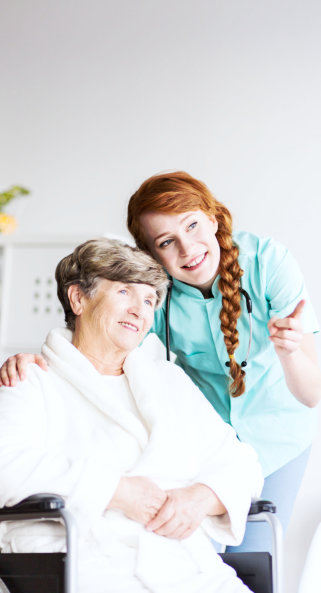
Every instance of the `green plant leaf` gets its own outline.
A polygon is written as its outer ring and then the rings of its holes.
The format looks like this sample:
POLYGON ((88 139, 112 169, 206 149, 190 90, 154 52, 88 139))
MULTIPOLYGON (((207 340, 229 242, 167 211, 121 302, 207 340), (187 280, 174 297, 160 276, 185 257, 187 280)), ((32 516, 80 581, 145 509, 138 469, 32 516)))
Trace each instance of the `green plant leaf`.
POLYGON ((12 186, 8 189, 2 192, 0 192, 0 209, 7 204, 14 198, 22 195, 26 195, 30 194, 30 190, 26 188, 21 186, 15 185, 16 186, 12 186))

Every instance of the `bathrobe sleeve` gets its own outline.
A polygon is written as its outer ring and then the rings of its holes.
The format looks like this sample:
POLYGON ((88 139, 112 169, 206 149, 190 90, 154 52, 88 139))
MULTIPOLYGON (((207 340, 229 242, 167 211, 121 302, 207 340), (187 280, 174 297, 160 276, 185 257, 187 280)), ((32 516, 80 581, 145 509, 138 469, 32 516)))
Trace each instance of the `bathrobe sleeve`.
POLYGON ((63 399, 56 391, 51 383, 50 374, 43 371, 35 365, 29 365, 27 379, 12 388, 1 387, 0 395, 0 506, 11 505, 36 492, 51 492, 59 494, 66 498, 68 508, 80 511, 82 515, 89 517, 102 514, 114 492, 120 477, 119 473, 108 461, 107 454, 103 447, 97 447, 97 443, 83 455, 71 454, 66 445, 68 429, 64 412, 63 399))
POLYGON ((177 429, 177 436, 180 440, 185 439, 186 447, 186 454, 195 459, 197 468, 192 481, 202 483, 210 487, 215 493, 227 509, 227 513, 222 516, 207 518, 203 524, 203 528, 216 540, 226 544, 236 545, 240 543, 243 537, 249 508, 252 500, 260 496, 263 485, 262 471, 255 451, 250 445, 240 442, 233 428, 226 423, 222 419, 187 375, 177 366, 166 363, 160 364, 167 365, 167 369, 171 401, 175 415, 175 421, 177 429))

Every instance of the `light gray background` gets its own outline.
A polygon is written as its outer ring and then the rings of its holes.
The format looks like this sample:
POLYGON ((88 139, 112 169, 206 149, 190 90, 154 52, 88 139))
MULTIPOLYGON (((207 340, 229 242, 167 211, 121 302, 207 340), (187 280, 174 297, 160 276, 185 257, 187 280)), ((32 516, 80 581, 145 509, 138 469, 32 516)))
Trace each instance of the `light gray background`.
MULTIPOLYGON (((0 0, 0 102, 0 181, 2 190, 14 183, 26 184, 32 191, 32 196, 15 203, 21 225, 17 233, 48 234, 88 233, 88 237, 110 232, 126 236, 125 217, 127 199, 145 177, 162 170, 182 168, 206 182, 218 198, 226 203, 234 215, 235 227, 273 236, 288 245, 303 269, 318 315, 321 320, 319 247, 320 235, 321 90, 320 73, 321 37, 321 8, 318 0, 37 0, 0 0)), ((295 593, 308 546, 317 523, 321 520, 321 481, 319 459, 321 440, 318 436, 286 540, 287 572, 287 593, 295 593)))

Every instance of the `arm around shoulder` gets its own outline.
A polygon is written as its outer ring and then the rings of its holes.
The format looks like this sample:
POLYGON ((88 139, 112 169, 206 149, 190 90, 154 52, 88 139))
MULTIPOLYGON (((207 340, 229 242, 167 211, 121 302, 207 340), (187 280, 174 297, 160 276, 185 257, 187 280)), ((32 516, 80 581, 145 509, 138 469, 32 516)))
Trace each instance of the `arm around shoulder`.
POLYGON ((24 353, 20 353, 8 358, 3 364, 0 369, 0 386, 14 387, 20 379, 20 381, 25 380, 27 368, 30 363, 34 363, 39 365, 39 367, 46 371, 48 368, 46 361, 43 356, 39 354, 24 353))

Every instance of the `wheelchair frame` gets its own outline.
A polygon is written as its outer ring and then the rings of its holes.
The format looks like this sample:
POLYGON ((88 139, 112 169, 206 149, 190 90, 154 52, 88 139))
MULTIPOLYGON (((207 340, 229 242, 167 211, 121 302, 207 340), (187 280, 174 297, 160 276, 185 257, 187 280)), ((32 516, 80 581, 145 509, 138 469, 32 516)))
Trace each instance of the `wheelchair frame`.
MULTIPOLYGON (((36 494, 25 499, 19 503, 11 507, 3 507, 0 511, 0 522, 11 521, 49 519, 62 519, 66 529, 66 552, 64 556, 64 593, 77 593, 77 529, 75 520, 71 513, 64 508, 65 504, 63 498, 58 495, 50 494, 36 494)), ((275 514, 276 508, 271 502, 262 500, 256 500, 251 506, 248 517, 248 521, 267 521, 272 530, 272 585, 273 593, 282 593, 282 569, 283 543, 282 528, 279 520, 275 514)), ((234 555, 238 557, 242 556, 242 552, 234 555)), ((226 562, 233 566, 233 561, 231 560, 226 562)), ((220 555, 224 558, 224 553, 220 555)))
POLYGON ((39 494, 28 497, 19 503, 11 507, 3 507, 0 511, 0 522, 7 521, 11 521, 49 519, 62 519, 66 530, 66 550, 64 564, 64 593, 77 593, 77 529, 75 520, 72 514, 64 508, 65 504, 63 498, 58 495, 48 494, 39 494))

